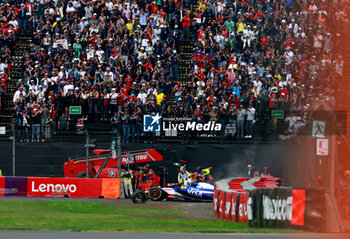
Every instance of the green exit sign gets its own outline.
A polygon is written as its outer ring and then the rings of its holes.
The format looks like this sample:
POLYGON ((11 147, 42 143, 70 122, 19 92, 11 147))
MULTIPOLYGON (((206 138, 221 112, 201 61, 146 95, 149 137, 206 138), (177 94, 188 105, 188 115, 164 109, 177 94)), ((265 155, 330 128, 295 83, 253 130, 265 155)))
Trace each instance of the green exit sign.
POLYGON ((80 115, 82 111, 81 106, 70 106, 69 111, 70 115, 80 115))
POLYGON ((283 119, 284 117, 284 111, 282 110, 272 110, 271 115, 273 118, 279 119, 283 119))

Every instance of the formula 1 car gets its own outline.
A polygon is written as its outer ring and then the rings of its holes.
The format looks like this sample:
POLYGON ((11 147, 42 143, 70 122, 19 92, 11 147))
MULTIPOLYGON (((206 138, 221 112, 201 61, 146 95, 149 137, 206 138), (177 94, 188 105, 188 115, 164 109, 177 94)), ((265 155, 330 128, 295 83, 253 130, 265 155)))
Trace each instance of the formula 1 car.
POLYGON ((204 182, 195 182, 188 186, 176 184, 171 187, 153 187, 147 192, 141 190, 137 190, 132 196, 132 201, 135 203, 145 203, 149 199, 156 201, 161 201, 165 199, 168 200, 189 201, 204 202, 212 202, 214 193, 214 185, 204 182))

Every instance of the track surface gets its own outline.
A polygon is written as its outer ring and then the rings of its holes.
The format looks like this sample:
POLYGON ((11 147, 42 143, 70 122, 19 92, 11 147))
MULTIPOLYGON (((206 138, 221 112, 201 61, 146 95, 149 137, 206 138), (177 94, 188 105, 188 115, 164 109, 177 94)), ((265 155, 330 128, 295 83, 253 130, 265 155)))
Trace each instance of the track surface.
POLYGON ((349 238, 350 234, 312 234, 314 233, 296 234, 239 234, 241 233, 233 234, 195 234, 173 233, 114 233, 92 232, 63 232, 33 231, 0 231, 0 238, 13 239, 23 238, 30 239, 48 239, 46 238, 55 239, 60 239, 64 238, 75 239, 93 239, 97 238, 102 239, 214 239, 224 239, 228 238, 233 239, 257 239, 255 238, 264 239, 328 239, 349 238))

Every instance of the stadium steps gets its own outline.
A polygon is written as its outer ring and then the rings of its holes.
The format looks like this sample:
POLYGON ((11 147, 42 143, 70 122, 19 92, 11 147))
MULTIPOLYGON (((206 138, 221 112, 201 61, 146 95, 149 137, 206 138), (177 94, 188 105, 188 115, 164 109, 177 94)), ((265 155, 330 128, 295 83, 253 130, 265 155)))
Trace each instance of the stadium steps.
POLYGON ((12 117, 13 101, 13 97, 17 89, 17 85, 18 81, 22 78, 22 72, 23 56, 28 50, 32 41, 31 33, 27 35, 22 35, 18 36, 16 40, 16 44, 12 50, 10 58, 11 65, 9 78, 7 82, 6 91, 6 95, 4 105, 4 110, 0 117, 0 126, 8 126, 10 122, 12 117))
MULTIPOLYGON (((193 46, 192 40, 184 40, 180 43, 180 55, 179 59, 178 76, 178 82, 181 82, 183 88, 182 97, 181 97, 183 101, 187 100, 187 94, 189 93, 188 90, 187 85, 189 81, 189 75, 191 68, 192 60, 194 55, 193 46)), ((176 111, 175 106, 176 105, 175 100, 172 100, 171 105, 171 110, 175 115, 176 111)), ((191 35, 190 38, 191 39, 191 35)))

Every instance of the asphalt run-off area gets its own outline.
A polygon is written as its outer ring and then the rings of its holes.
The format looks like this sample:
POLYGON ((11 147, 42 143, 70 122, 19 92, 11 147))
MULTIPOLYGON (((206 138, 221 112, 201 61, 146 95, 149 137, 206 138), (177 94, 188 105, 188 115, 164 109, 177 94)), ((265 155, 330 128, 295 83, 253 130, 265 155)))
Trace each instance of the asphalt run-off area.
POLYGON ((350 234, 322 234, 312 233, 282 234, 255 234, 243 234, 239 233, 235 234, 207 234, 175 233, 127 233, 123 232, 119 233, 95 232, 75 232, 31 231, 0 231, 0 238, 13 239, 23 238, 30 239, 39 239, 43 238, 58 239, 66 238, 75 239, 91 239, 95 238, 104 239, 173 239, 224 239, 229 238, 234 239, 238 238, 247 239, 298 239, 327 239, 350 238, 350 234))

